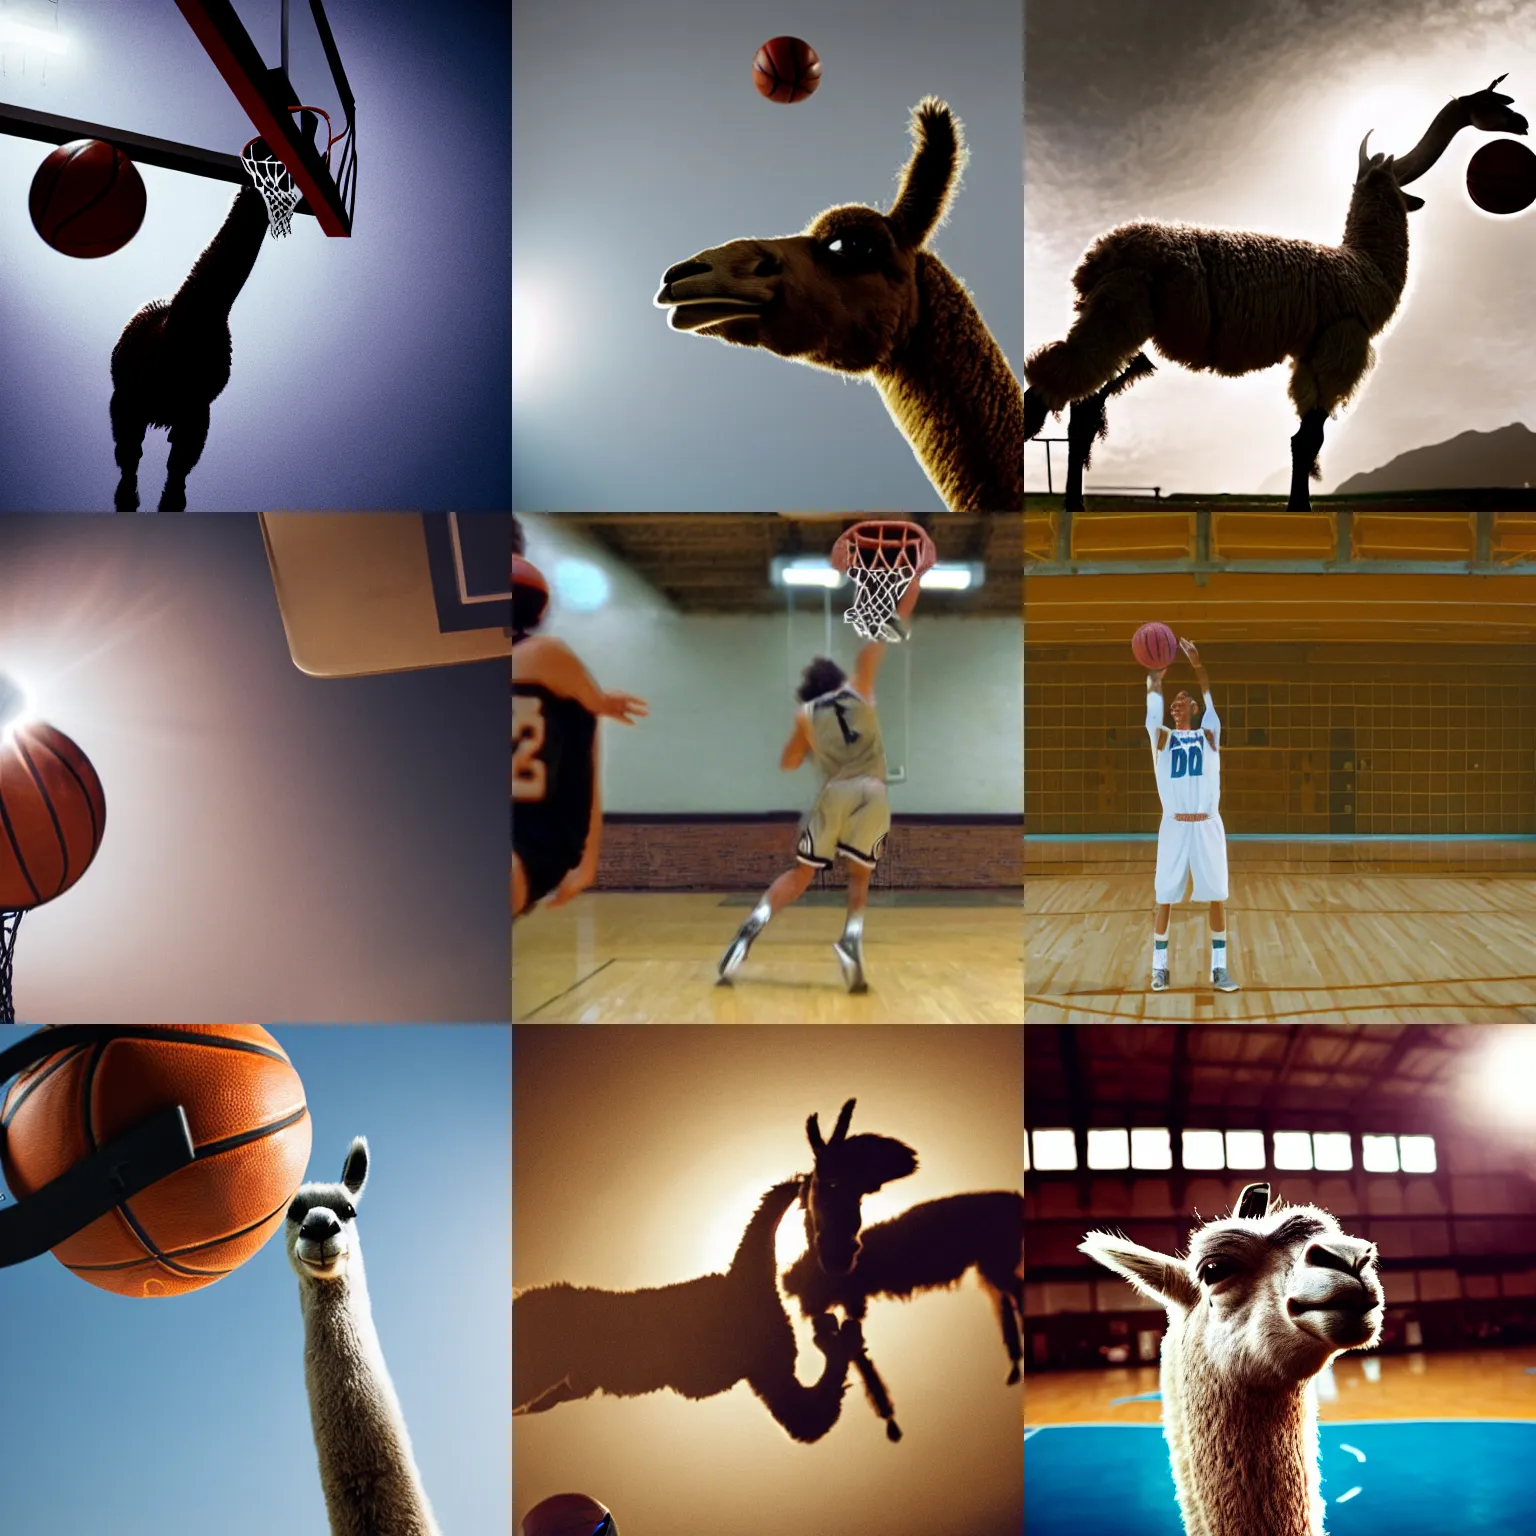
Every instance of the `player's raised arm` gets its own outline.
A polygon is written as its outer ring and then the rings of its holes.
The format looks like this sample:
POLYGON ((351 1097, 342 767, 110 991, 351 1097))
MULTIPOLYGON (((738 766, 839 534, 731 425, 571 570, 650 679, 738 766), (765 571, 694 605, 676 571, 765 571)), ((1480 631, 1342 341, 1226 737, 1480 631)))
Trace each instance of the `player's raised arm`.
MULTIPOLYGON (((886 650, 886 642, 877 639, 869 641, 860 650, 856 658, 853 682, 855 690, 869 702, 874 703, 875 679, 886 650)), ((896 606, 895 617, 903 635, 920 593, 920 577, 913 577, 896 606)))
POLYGON ((781 754, 780 766, 782 771, 793 771, 799 768, 808 754, 810 746, 807 723, 804 713, 797 710, 793 731, 781 754))
POLYGON ((1147 705, 1145 722, 1154 754, 1158 749, 1164 727, 1165 711, 1162 690, 1163 670, 1147 672, 1147 705))
POLYGON ((1213 746, 1219 750, 1220 722, 1212 698, 1209 679, 1194 643, 1181 637, 1179 643, 1181 649, 1189 660, 1195 673, 1202 692, 1204 710, 1200 724, 1207 733, 1213 746))
POLYGON ((514 654, 514 679, 539 683, 562 695, 573 699, 594 716, 604 716, 629 724, 648 714, 648 705, 643 699, 620 691, 606 692, 602 690, 570 647, 555 636, 541 636, 519 670, 519 657, 514 654))

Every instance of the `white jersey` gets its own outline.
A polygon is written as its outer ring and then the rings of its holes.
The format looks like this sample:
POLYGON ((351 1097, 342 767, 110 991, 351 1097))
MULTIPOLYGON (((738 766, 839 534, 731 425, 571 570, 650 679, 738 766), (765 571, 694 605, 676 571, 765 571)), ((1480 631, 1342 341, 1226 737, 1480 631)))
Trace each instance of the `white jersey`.
POLYGON ((1165 819, 1181 815, 1202 815, 1219 818, 1220 784, 1220 724, 1210 693, 1203 694, 1204 710, 1197 729, 1183 731, 1169 728, 1160 750, 1158 741, 1163 730, 1164 706, 1161 693, 1149 692, 1146 723, 1154 757, 1156 781, 1165 819))

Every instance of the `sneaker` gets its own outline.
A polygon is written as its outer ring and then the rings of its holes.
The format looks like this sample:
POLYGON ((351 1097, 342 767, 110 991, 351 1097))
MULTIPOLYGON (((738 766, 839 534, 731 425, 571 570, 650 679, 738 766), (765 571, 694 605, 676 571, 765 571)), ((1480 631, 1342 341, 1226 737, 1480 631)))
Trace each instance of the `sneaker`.
POLYGON ((1231 977, 1229 972, 1225 967, 1213 969, 1211 981, 1214 988, 1222 992, 1234 992, 1239 990, 1239 983, 1231 977))
POLYGON ((852 994, 863 994, 869 989, 863 971, 861 943, 839 940, 833 945, 848 991, 852 994))
POLYGON ((719 963, 717 985, 730 985, 732 977, 744 962, 752 944, 764 925, 755 923, 750 917, 740 928, 719 963))
POLYGON ((1158 992, 1169 989, 1169 973, 1167 969, 1154 969, 1152 973, 1152 990, 1158 992))

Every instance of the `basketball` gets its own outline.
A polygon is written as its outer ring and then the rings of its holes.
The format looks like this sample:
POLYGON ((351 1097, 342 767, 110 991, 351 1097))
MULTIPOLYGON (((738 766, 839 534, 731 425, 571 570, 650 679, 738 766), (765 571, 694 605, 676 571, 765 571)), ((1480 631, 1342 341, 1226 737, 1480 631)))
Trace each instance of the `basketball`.
POLYGON ((1170 628, 1162 623, 1154 622, 1141 626, 1132 638, 1132 650, 1139 664, 1147 671, 1160 671, 1170 666, 1179 654, 1176 636, 1170 628))
POLYGON ((112 254, 132 240, 142 225, 146 209, 146 190, 137 169, 122 151, 101 140, 81 139, 63 145, 44 158, 33 179, 29 197, 30 216, 39 235, 53 249, 71 257, 94 258, 112 254))
POLYGON ((1508 215, 1521 212, 1536 201, 1536 153, 1518 140, 1506 138, 1485 143, 1472 157, 1467 170, 1467 189, 1472 201, 1480 208, 1495 215, 1508 215))
POLYGON ((26 910, 53 899, 71 887, 87 869, 101 845, 105 818, 104 792, 92 764, 74 741, 46 723, 34 721, 18 724, 0 748, 0 909, 26 910))
POLYGON ((619 1536, 618 1529, 605 1507, 587 1496, 578 1494, 560 1494, 545 1500, 527 1513, 522 1524, 522 1536, 619 1536))
POLYGON ((146 1298, 178 1295, 208 1286, 252 1257, 279 1228, 305 1173, 312 1140, 302 1083, 283 1049, 265 1029, 252 1025, 125 1026, 106 1040, 73 1044, 29 1068, 12 1083, 0 1108, 0 1162, 11 1190, 20 1201, 156 1111, 182 1104, 198 1159, 121 1204, 52 1250, 57 1259, 86 1283, 120 1295, 146 1298))
POLYGON ((792 104, 812 95, 820 83, 821 65, 816 51, 804 40, 789 36, 780 36, 767 41, 756 53, 753 68, 753 79, 759 93, 771 101, 782 104, 792 104))

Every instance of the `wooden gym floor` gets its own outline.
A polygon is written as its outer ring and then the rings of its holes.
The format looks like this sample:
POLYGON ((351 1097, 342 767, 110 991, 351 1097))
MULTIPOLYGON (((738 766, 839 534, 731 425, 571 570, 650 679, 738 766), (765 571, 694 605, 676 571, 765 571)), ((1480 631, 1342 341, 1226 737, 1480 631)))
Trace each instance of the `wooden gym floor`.
POLYGON ((1244 990, 1222 995, 1210 988, 1207 907, 1189 902, 1175 908, 1171 930, 1171 988, 1155 995, 1150 989, 1153 842, 1033 843, 1026 841, 1026 1022, 1212 1022, 1495 1023, 1536 1021, 1536 842, 1229 843, 1232 894, 1227 919, 1230 967, 1244 990))
POLYGON ((1019 1023, 1024 1013, 1019 896, 1011 892, 872 893, 865 923, 865 962, 870 991, 858 997, 847 994, 831 946, 841 933, 842 894, 813 892, 775 918, 758 939, 731 987, 715 986, 717 963, 757 896, 679 893, 587 893, 562 909, 537 911, 513 924, 512 1019, 521 1023, 1019 1023))

